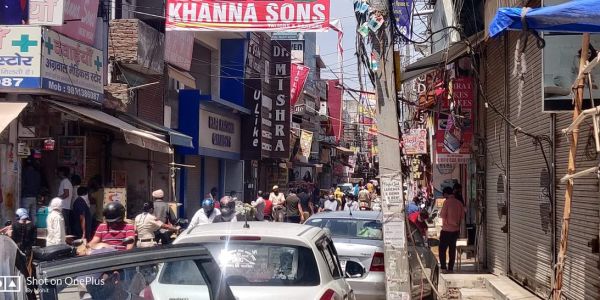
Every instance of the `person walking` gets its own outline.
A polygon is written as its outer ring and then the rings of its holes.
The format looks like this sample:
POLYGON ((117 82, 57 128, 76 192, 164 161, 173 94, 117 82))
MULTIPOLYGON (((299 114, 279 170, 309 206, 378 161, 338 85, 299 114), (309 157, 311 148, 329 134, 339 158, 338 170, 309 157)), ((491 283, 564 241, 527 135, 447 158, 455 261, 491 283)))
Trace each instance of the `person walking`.
POLYGON ((57 193, 59 194, 56 196, 62 199, 62 214, 65 221, 65 229, 67 234, 71 234, 70 227, 70 219, 72 206, 73 192, 73 186, 69 178, 70 171, 68 167, 58 167, 57 173, 60 180, 60 182, 57 193))
POLYGON ((252 201, 251 204, 252 206, 255 210, 255 219, 258 221, 262 221, 264 220, 265 212, 265 207, 266 207, 264 198, 263 197, 263 193, 262 191, 258 191, 256 200, 252 201))
POLYGON ((306 190, 306 189, 302 188, 299 194, 297 195, 300 200, 300 203, 302 207, 303 215, 304 220, 308 219, 309 217, 315 213, 315 211, 313 203, 311 200, 311 196, 309 194, 306 190))
POLYGON ((461 222, 464 217, 464 206, 454 195, 453 188, 447 187, 443 189, 443 195, 445 199, 440 215, 442 219, 442 229, 440 235, 439 256, 442 272, 449 273, 453 272, 454 262, 455 264, 456 248, 456 243, 460 233, 460 226, 461 222), (446 263, 446 252, 449 248, 449 259, 446 263))
POLYGON ((66 244, 65 220, 62 213, 63 209, 62 199, 58 197, 51 199, 49 207, 50 212, 47 217, 47 229, 46 246, 58 245, 62 244, 66 244))
POLYGON ((10 225, 11 227, 7 235, 9 235, 17 245, 20 250, 24 253, 27 258, 29 258, 31 253, 32 248, 35 243, 36 239, 36 228, 34 224, 30 219, 27 209, 23 208, 19 208, 16 212, 16 221, 10 225))
POLYGON ((269 195, 268 193, 264 193, 262 196, 262 199, 263 197, 265 203, 264 212, 264 218, 269 221, 273 221, 272 213, 273 211, 273 202, 269 199, 269 195))
POLYGON ((286 222, 291 223, 299 223, 304 222, 304 217, 302 205, 300 203, 300 198, 296 195, 295 190, 291 190, 291 191, 285 200, 286 214, 286 222))
POLYGON ((144 248, 156 246, 157 242, 155 234, 158 230, 163 229, 172 232, 178 230, 170 224, 163 223, 160 219, 153 215, 154 209, 154 202, 149 201, 144 203, 143 208, 143 213, 137 215, 134 221, 135 225, 135 230, 138 238, 136 246, 139 248, 144 248))
POLYGON ((330 196, 325 196, 327 197, 325 203, 324 201, 323 207, 320 208, 320 212, 326 211, 324 212, 331 211, 337 211, 338 209, 338 203, 334 196, 332 195, 328 195, 330 196))
POLYGON ((285 195, 279 191, 279 187, 277 185, 273 186, 272 191, 269 196, 269 201, 270 199, 273 205, 273 211, 272 216, 275 222, 284 222, 285 220, 285 206, 286 202, 285 195))
POLYGON ((38 196, 40 196, 42 181, 41 175, 35 166, 33 158, 28 158, 25 163, 22 173, 22 188, 21 195, 22 199, 21 203, 21 207, 27 209, 28 213, 30 213, 30 219, 35 225, 35 218, 37 210, 37 204, 38 196))
POLYGON ((88 189, 85 187, 79 187, 77 190, 77 194, 78 196, 73 203, 72 218, 71 217, 72 225, 71 223, 72 233, 76 239, 85 239, 86 241, 90 241, 92 236, 92 218, 89 206, 89 200, 85 200, 88 198, 88 189))
POLYGON ((111 246, 116 250, 121 251, 133 249, 134 245, 133 242, 129 242, 130 240, 135 239, 135 226, 132 224, 125 223, 125 207, 118 201, 112 201, 105 205, 103 211, 103 215, 105 219, 105 222, 100 224, 97 229, 94 236, 88 245, 91 249, 100 243, 105 243, 111 246))
POLYGON ((361 206, 365 206, 369 208, 371 207, 370 202, 371 202, 370 195, 369 191, 363 186, 361 186, 360 189, 358 196, 358 201, 362 203, 361 206))
POLYGON ((198 225, 203 225, 213 223, 216 217, 221 214, 219 209, 215 208, 215 201, 211 198, 206 198, 201 202, 201 207, 193 216, 190 222, 188 227, 191 228, 198 225))

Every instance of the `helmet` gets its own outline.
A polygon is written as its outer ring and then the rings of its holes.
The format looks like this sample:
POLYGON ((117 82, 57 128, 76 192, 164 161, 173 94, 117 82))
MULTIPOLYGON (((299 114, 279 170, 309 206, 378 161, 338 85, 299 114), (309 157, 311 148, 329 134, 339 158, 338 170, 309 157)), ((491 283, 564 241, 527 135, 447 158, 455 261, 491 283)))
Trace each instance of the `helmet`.
POLYGON ((214 200, 210 198, 205 198, 201 203, 201 205, 205 212, 210 212, 213 210, 214 210, 215 205, 214 200))
POLYGON ((125 207, 118 201, 112 201, 105 205, 105 206, 103 210, 103 215, 107 222, 112 223, 116 222, 123 221, 125 217, 125 207))
POLYGON ((23 208, 20 208, 16 210, 16 215, 19 220, 24 220, 29 218, 29 215, 27 209, 23 208))

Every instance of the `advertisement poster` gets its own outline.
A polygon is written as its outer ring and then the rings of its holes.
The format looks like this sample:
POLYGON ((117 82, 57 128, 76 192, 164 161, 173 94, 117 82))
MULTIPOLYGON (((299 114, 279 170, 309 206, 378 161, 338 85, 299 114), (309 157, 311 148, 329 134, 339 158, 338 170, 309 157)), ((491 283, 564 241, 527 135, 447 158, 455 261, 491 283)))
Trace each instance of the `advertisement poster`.
POLYGON ((200 0, 167 0, 167 7, 166 30, 218 31, 235 31, 248 32, 252 31, 275 32, 287 31, 296 32, 323 32, 329 30, 330 14, 330 0, 315 0, 311 1, 301 0, 250 0, 244 1, 200 0))
POLYGON ((300 157, 300 161, 307 162, 308 162, 311 153, 311 149, 313 138, 313 132, 305 130, 301 130, 300 141, 300 152, 299 150, 300 157))
POLYGON ((42 79, 42 87, 50 91, 75 97, 90 100, 98 103, 103 101, 103 75, 104 57, 102 51, 76 41, 50 30, 45 29, 43 34, 42 63, 41 73, 42 79))
POLYGON ((400 32, 407 37, 411 39, 411 32, 410 28, 412 17, 411 19, 413 7, 413 0, 392 0, 392 11, 395 20, 396 26, 400 32))
POLYGON ((64 19, 68 22, 64 26, 53 27, 54 30, 66 36, 89 45, 94 45, 99 4, 99 0, 65 0, 64 19))
POLYGON ((402 134, 402 141, 404 146, 404 150, 407 155, 427 154, 427 129, 411 129, 408 134, 402 134))
POLYGON ((301 94, 303 90, 310 71, 310 68, 304 65, 300 65, 292 62, 291 69, 291 85, 290 90, 291 88, 291 106, 295 105, 301 94))
POLYGON ((5 0, 0 2, 0 25, 38 25, 55 26, 62 25, 63 23, 64 0, 5 0))
MULTIPOLYGON (((448 114, 440 114, 437 121, 436 140, 436 164, 467 164, 471 156, 471 144, 473 135, 472 118, 474 96, 473 77, 458 77, 452 81, 454 102, 459 106, 459 114, 451 116, 448 114)), ((446 112, 450 110, 450 104, 448 100, 444 100, 441 105, 441 111, 446 112)))
POLYGON ((290 154, 290 96, 290 91, 291 83, 289 77, 291 73, 290 41, 282 41, 271 44, 271 51, 270 78, 273 98, 272 101, 272 144, 271 158, 289 158, 290 154))
POLYGON ((32 26, 14 27, 4 27, 0 26, 0 89, 36 89, 40 88, 40 68, 41 36, 41 28, 32 26))

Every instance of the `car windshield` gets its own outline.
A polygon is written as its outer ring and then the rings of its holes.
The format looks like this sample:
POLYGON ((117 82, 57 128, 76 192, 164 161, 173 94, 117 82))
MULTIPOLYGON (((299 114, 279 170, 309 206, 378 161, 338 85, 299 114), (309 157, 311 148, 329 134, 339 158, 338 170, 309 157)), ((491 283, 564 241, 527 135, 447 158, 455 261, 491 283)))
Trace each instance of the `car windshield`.
POLYGON ((343 238, 362 239, 381 240, 383 239, 382 224, 379 220, 365 219, 337 218, 317 218, 313 219, 310 219, 304 224, 329 229, 333 237, 343 238))
POLYGON ((320 284, 319 272, 313 252, 310 248, 289 245, 256 243, 248 242, 230 242, 228 243, 215 243, 206 245, 219 265, 230 286, 315 286, 320 284))

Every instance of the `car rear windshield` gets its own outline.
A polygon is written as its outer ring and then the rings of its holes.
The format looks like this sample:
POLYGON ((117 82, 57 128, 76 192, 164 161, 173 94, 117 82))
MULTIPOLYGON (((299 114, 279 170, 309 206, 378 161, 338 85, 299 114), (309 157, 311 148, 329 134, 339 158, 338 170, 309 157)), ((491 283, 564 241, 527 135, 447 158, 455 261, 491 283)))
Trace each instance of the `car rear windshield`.
POLYGON ((319 270, 313 252, 310 248, 288 245, 247 242, 231 242, 227 243, 214 243, 206 245, 219 265, 230 286, 316 286, 320 284, 319 270))
POLYGON ((379 220, 361 219, 339 218, 316 218, 314 219, 309 219, 305 224, 317 227, 329 229, 333 237, 358 239, 383 240, 382 224, 379 220))

